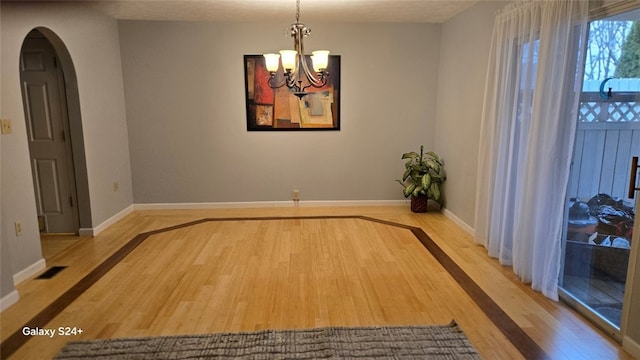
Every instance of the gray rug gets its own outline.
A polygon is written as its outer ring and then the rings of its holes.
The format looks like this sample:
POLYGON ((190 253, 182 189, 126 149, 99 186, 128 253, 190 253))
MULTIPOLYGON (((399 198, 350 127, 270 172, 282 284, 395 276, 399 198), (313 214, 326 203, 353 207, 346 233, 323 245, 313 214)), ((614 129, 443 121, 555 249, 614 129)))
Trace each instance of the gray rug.
POLYGON ((337 327, 296 330, 268 330, 255 332, 137 338, 99 340, 68 343, 55 358, 59 360, 68 359, 108 359, 112 360, 131 359, 141 360, 154 359, 481 359, 457 324, 453 322, 447 325, 370 327, 359 327, 355 328, 337 327))

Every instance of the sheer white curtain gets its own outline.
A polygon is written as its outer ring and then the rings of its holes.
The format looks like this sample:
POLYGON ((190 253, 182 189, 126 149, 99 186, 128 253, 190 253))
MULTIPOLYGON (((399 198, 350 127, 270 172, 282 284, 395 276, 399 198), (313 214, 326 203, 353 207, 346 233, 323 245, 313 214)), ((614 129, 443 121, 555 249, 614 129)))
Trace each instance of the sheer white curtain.
POLYGON ((490 256, 498 258, 502 264, 512 266, 515 273, 525 282, 551 299, 558 300, 558 279, 561 263, 561 239, 565 198, 577 121, 577 104, 580 93, 584 43, 586 39, 588 18, 588 2, 584 0, 564 1, 535 0, 510 4, 496 16, 492 39, 485 93, 478 162, 478 181, 476 191, 476 215, 475 224, 476 240, 487 248, 490 256))

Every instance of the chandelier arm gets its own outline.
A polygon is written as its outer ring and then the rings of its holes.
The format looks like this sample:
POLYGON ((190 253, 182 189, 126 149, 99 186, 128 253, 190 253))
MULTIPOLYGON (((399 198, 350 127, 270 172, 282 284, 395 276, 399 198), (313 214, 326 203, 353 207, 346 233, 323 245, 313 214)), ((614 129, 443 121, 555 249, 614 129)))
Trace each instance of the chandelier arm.
POLYGON ((286 85, 287 85, 287 78, 285 75, 285 79, 283 79, 282 83, 278 85, 275 84, 275 77, 276 79, 275 73, 271 75, 268 81, 268 83, 269 87, 274 88, 280 88, 286 85))
POLYGON ((306 55, 304 51, 304 46, 303 39, 304 35, 303 32, 305 27, 301 24, 302 25, 296 27, 297 30, 294 35, 294 43, 296 50, 298 53, 298 67, 302 62, 302 71, 309 81, 314 87, 321 87, 326 85, 326 79, 323 73, 321 73, 319 78, 315 77, 315 72, 310 70, 309 66, 306 59, 306 55))
POLYGON ((296 79, 294 75, 296 74, 292 73, 287 73, 286 76, 286 81, 287 87, 292 88, 296 87, 296 79))
POLYGON ((302 60, 302 68, 305 75, 313 86, 316 87, 320 87, 325 85, 326 83, 326 79, 322 74, 318 79, 314 74, 314 72, 310 70, 306 60, 306 58, 302 60))
POLYGON ((327 77, 323 77, 320 82, 316 84, 312 83, 308 83, 310 84, 305 86, 299 91, 303 92, 308 88, 312 86, 316 88, 320 88, 326 85, 327 83, 328 78, 327 77))

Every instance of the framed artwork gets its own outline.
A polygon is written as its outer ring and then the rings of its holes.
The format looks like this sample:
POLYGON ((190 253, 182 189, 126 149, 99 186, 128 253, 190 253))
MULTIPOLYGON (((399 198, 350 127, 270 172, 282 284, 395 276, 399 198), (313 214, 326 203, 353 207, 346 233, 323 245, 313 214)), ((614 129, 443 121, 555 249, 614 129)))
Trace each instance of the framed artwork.
MULTIPOLYGON (((327 84, 320 88, 310 86, 305 90, 308 94, 300 98, 290 89, 286 85, 275 89, 269 86, 270 75, 266 68, 263 55, 244 55, 245 77, 245 90, 247 125, 247 131, 301 131, 340 130, 340 55, 329 55, 329 64, 327 69, 329 73, 327 84)), ((281 64, 273 83, 280 85, 285 80, 281 64)), ((310 59, 307 55, 307 61, 310 65, 310 59)))

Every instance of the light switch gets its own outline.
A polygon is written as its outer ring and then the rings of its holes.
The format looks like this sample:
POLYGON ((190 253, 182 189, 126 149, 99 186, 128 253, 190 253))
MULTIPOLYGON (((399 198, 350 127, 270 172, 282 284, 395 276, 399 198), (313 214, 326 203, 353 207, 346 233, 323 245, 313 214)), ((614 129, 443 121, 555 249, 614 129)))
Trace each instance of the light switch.
POLYGON ((0 120, 1 124, 1 133, 4 134, 8 134, 12 133, 11 120, 7 119, 2 119, 0 120))

